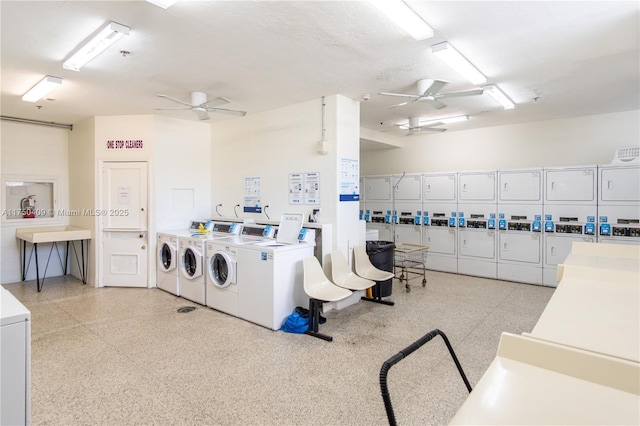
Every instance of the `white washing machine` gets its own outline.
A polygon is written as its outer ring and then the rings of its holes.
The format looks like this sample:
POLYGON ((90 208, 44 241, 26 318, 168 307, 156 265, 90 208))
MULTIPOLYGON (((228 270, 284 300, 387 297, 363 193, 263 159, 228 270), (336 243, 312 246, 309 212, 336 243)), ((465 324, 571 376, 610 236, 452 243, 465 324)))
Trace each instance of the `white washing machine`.
POLYGON ((238 317, 238 296, 237 273, 237 245, 231 245, 224 239, 213 239, 206 242, 206 267, 207 271, 206 294, 206 305, 214 309, 238 317))
POLYGON ((171 233, 158 233, 158 239, 157 278, 157 287, 174 295, 179 296, 179 290, 178 267, 179 261, 178 254, 178 238, 177 234, 171 233))
POLYGON ((180 296, 202 305, 206 305, 206 270, 204 265, 206 252, 206 241, 211 238, 205 234, 194 234, 178 236, 179 255, 179 278, 180 296))
POLYGON ((287 316, 292 313, 297 306, 308 306, 308 298, 304 292, 302 258, 314 256, 315 240, 315 231, 302 228, 303 216, 298 214, 282 214, 276 241, 268 240, 239 246, 237 257, 239 317, 246 320, 273 330, 278 330, 287 316))
POLYGON ((240 235, 225 235, 221 237, 215 234, 206 242, 206 305, 212 308, 238 317, 237 255, 238 247, 243 245, 265 240, 272 240, 276 231, 276 227, 269 225, 246 224, 241 226, 240 235))
POLYGON ((180 276, 179 272, 180 258, 178 240, 178 236, 188 236, 198 231, 202 224, 204 227, 205 221, 190 221, 188 229, 168 230, 157 233, 157 255, 156 259, 157 265, 157 275, 156 279, 157 287, 174 295, 180 296, 180 276))
POLYGON ((302 258, 314 256, 314 244, 310 242, 302 242, 298 244, 283 244, 270 241, 264 241, 238 247, 237 261, 238 265, 238 289, 239 317, 246 320, 273 330, 278 330, 287 316, 292 313, 297 306, 308 307, 308 300, 303 287, 303 277, 302 258))

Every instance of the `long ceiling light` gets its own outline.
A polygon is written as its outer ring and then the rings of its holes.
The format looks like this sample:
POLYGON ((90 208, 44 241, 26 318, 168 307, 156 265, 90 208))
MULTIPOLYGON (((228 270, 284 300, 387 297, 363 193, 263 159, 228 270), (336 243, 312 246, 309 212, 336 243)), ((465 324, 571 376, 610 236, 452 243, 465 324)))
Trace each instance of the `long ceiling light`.
POLYGON ((481 87, 484 89, 484 93, 487 93, 495 100, 505 109, 514 109, 515 105, 513 101, 497 86, 493 84, 489 85, 481 87))
POLYGON ((129 35, 130 28, 112 21, 107 24, 103 27, 91 38, 86 42, 71 56, 63 62, 63 67, 70 70, 79 71, 81 67, 90 61, 118 40, 125 35, 129 35))
POLYGON ((164 9, 168 8, 178 1, 179 0, 145 0, 148 2, 164 9))
POLYGON ((477 85, 488 82, 487 81, 486 77, 470 62, 461 54, 448 42, 442 42, 432 46, 432 52, 445 62, 452 68, 472 83, 477 85))
POLYGON ((428 125, 436 123, 440 123, 445 124, 460 122, 469 120, 469 116, 467 115, 463 115, 461 116, 456 116, 446 117, 438 119, 429 120, 420 122, 420 125, 428 125))
POLYGON ((62 78, 47 75, 35 85, 30 89, 22 96, 22 100, 28 102, 36 102, 45 96, 53 90, 58 87, 62 84, 62 78))
POLYGON ((415 12, 402 0, 369 0, 370 3, 376 7, 401 28, 408 33, 418 41, 433 37, 434 33, 433 29, 415 12))

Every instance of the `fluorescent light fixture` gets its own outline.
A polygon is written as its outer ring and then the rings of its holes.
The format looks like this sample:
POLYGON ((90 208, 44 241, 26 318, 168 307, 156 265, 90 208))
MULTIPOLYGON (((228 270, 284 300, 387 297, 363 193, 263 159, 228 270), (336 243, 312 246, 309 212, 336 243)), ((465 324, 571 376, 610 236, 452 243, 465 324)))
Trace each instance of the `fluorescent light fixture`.
POLYGON ((22 100, 28 102, 36 102, 45 96, 53 90, 58 87, 62 84, 62 79, 60 78, 47 75, 28 91, 22 96, 22 100))
POLYGON ((420 122, 420 125, 428 125, 436 123, 440 123, 445 124, 460 122, 469 120, 469 116, 467 115, 461 115, 463 116, 458 116, 446 117, 438 119, 429 120, 420 122))
POLYGON ((168 8, 178 1, 179 0, 145 0, 148 2, 164 9, 168 8))
POLYGON ((477 85, 488 82, 487 81, 486 77, 470 62, 461 54, 448 42, 442 42, 432 46, 432 53, 436 54, 441 59, 457 72, 472 83, 477 85))
POLYGON ((512 101, 508 97, 498 86, 492 84, 481 87, 484 89, 484 93, 487 93, 495 100, 505 109, 514 109, 516 104, 512 101))
POLYGON ((399 26, 418 41, 433 37, 434 33, 433 29, 415 12, 402 0, 369 0, 370 3, 376 7, 399 26))
POLYGON ((129 34, 130 28, 112 21, 107 24, 101 29, 90 39, 86 42, 71 56, 63 63, 63 67, 70 70, 79 71, 81 67, 90 61, 122 37, 129 34))

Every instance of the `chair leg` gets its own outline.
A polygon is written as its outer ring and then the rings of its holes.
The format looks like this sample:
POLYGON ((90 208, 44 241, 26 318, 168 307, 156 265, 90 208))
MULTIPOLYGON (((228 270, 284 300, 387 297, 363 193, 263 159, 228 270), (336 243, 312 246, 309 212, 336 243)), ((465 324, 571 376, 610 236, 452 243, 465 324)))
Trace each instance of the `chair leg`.
POLYGON ((318 332, 319 328, 320 312, 323 301, 317 299, 309 298, 309 322, 307 331, 304 333, 327 341, 331 341, 334 339, 332 337, 318 332))
POLYGON ((394 306, 395 303, 392 301, 387 301, 382 299, 381 294, 380 284, 378 281, 372 288, 372 297, 368 297, 364 296, 360 298, 363 300, 390 306, 394 306))

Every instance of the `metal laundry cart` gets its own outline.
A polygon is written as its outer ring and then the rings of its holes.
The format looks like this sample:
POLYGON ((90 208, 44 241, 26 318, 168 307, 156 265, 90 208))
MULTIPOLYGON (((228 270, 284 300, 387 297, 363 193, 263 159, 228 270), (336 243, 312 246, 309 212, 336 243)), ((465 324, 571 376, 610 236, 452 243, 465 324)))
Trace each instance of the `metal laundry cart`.
POLYGON ((429 246, 409 243, 396 243, 396 246, 394 250, 394 272, 400 282, 405 281, 406 292, 410 292, 410 287, 409 283, 410 279, 410 274, 422 275, 422 286, 426 286, 426 267, 425 265, 427 253, 429 246), (396 268, 400 268, 400 275, 398 276, 396 272, 396 268))

